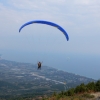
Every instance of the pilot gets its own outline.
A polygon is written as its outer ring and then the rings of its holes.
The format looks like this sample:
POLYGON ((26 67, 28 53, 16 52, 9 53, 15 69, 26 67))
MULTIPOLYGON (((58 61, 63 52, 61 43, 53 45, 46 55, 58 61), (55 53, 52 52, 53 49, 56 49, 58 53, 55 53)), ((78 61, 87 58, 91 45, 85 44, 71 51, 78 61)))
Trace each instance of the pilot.
POLYGON ((40 62, 38 62, 38 69, 42 69, 41 68, 42 63, 40 62))

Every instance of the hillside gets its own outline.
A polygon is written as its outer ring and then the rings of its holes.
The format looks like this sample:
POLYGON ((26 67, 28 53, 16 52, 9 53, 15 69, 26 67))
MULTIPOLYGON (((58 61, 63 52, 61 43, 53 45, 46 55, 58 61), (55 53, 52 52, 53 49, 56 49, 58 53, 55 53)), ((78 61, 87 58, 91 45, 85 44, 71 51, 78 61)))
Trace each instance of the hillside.
POLYGON ((28 97, 32 97, 39 96, 47 94, 47 95, 51 95, 54 91, 57 92, 64 91, 76 86, 82 83, 86 83, 85 84, 89 82, 96 81, 96 80, 82 76, 73 74, 74 73, 69 73, 64 71, 58 70, 47 66, 43 66, 41 70, 37 70, 37 66, 33 64, 28 63, 24 63, 12 61, 10 61, 2 59, 3 60, 0 60, 0 93, 0 97, 3 98, 9 98, 23 96, 28 97))
POLYGON ((58 98, 55 96, 43 98, 40 98, 40 97, 36 99, 32 99, 35 100, 100 100, 100 92, 95 92, 97 93, 90 93, 80 94, 73 96, 64 96, 60 98, 58 98))
POLYGON ((82 84, 79 85, 74 88, 72 88, 66 91, 62 91, 59 93, 55 93, 54 91, 53 95, 49 96, 51 97, 46 97, 41 100, 100 100, 100 80, 99 80, 95 82, 90 82, 87 84, 82 83, 82 84))

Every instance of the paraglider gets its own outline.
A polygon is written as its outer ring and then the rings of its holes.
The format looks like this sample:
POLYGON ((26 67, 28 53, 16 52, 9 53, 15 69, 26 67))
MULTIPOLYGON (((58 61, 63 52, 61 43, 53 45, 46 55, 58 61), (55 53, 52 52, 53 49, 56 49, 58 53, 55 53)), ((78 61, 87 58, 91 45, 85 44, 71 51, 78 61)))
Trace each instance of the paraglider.
MULTIPOLYGON (((32 20, 34 21, 30 21, 24 24, 20 27, 19 32, 21 32, 21 31, 24 27, 28 25, 37 23, 40 24, 44 24, 52 26, 60 30, 65 36, 68 42, 69 38, 69 37, 67 33, 62 27, 55 23, 49 21, 39 20, 32 20)), ((42 63, 40 62, 38 62, 38 69, 42 69, 41 68, 42 63)))
POLYGON ((55 27, 61 31, 65 36, 68 42, 69 38, 67 32, 60 26, 52 22, 40 20, 32 20, 34 21, 30 21, 24 24, 20 27, 19 32, 23 29, 21 28, 23 28, 28 25, 37 23, 40 24, 44 24, 49 25, 55 27))

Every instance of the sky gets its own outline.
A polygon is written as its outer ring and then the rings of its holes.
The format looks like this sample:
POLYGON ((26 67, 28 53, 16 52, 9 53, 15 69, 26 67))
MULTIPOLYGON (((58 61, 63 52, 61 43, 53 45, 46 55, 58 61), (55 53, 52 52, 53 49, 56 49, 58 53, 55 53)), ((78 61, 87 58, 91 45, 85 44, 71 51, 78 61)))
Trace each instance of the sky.
POLYGON ((49 66, 55 68, 69 72, 96 79, 100 79, 100 71, 99 73, 100 67, 100 35, 100 0, 47 0, 0 0, 0 53, 1 54, 3 59, 12 60, 20 62, 29 62, 35 64, 39 61, 43 61, 43 65, 49 66), (50 21, 56 23, 65 29, 69 36, 69 41, 67 41, 65 37, 62 33, 62 32, 55 28, 47 25, 39 25, 41 24, 30 25, 22 29, 22 30, 19 34, 19 29, 23 24, 33 20, 43 20, 50 21))

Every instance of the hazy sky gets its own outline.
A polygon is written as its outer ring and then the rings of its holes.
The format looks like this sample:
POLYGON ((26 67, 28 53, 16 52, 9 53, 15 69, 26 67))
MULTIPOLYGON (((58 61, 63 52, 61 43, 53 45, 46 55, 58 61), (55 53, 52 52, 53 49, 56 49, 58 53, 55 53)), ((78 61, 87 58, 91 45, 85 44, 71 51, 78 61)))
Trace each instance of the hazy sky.
POLYGON ((61 69, 63 70, 67 65, 66 71, 70 72, 75 73, 89 77, 95 78, 96 79, 100 78, 100 72, 99 74, 100 66, 100 0, 48 0, 0 0, 0 51, 2 55, 3 58, 12 60, 21 61, 31 62, 35 63, 38 60, 43 60, 45 65, 61 69), (66 41, 66 39, 64 35, 57 29, 53 27, 45 25, 36 24, 34 25, 30 25, 24 28, 21 32, 21 33, 18 32, 21 25, 29 21, 34 20, 45 20, 54 22, 62 26, 67 32, 69 36, 69 41, 66 41))

